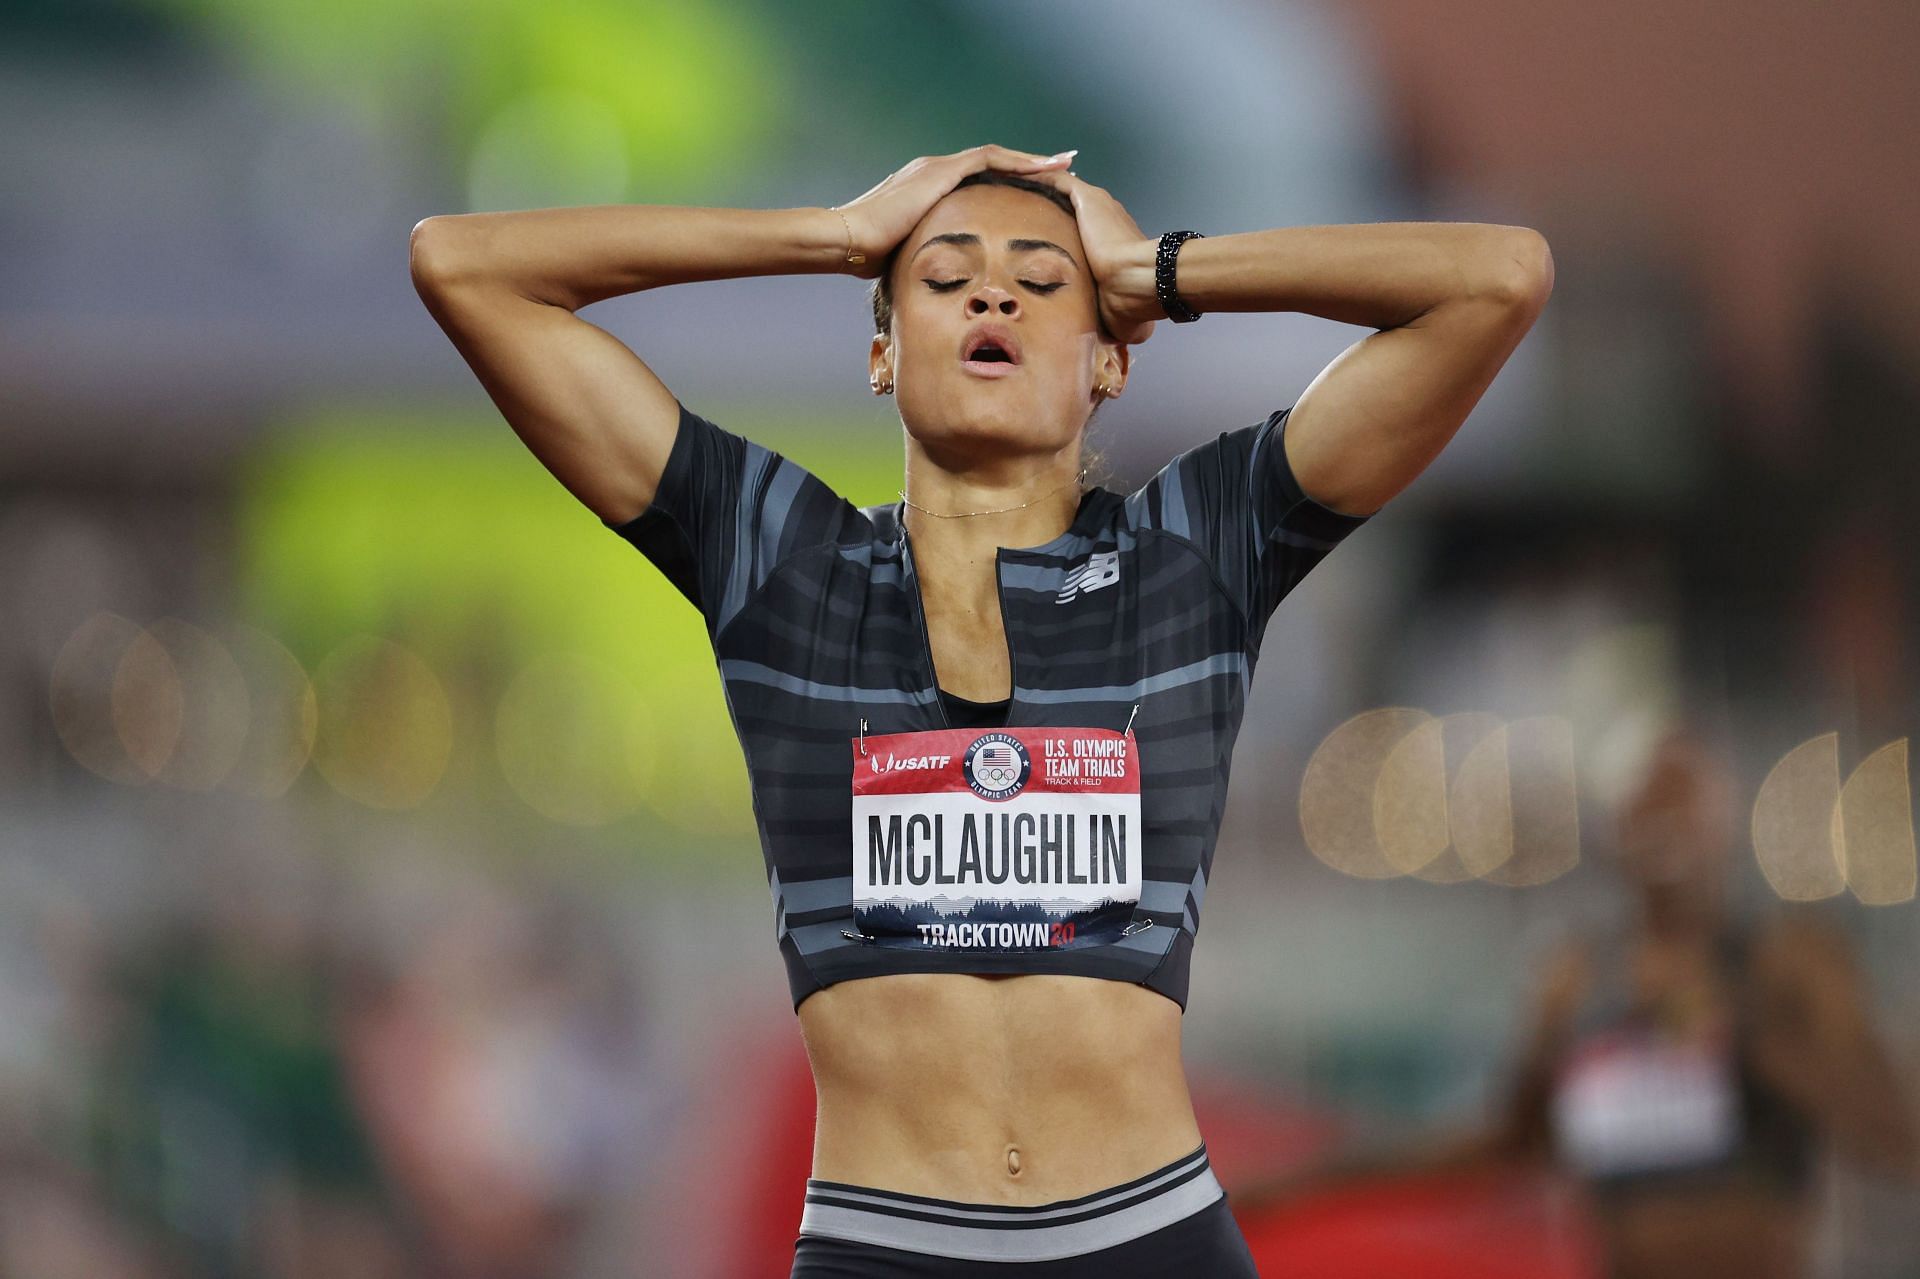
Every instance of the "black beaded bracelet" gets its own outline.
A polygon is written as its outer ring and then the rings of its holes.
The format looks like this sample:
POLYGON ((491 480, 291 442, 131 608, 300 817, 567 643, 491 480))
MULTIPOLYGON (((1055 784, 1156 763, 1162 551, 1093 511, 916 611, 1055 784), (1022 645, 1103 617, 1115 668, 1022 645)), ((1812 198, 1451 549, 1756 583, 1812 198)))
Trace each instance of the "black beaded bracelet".
POLYGON ((1201 233, 1190 230, 1168 231, 1160 237, 1156 258, 1156 294, 1169 319, 1177 323, 1191 322, 1198 319, 1202 313, 1192 310, 1178 297, 1175 285, 1176 259, 1181 245, 1189 238, 1204 238, 1201 233))

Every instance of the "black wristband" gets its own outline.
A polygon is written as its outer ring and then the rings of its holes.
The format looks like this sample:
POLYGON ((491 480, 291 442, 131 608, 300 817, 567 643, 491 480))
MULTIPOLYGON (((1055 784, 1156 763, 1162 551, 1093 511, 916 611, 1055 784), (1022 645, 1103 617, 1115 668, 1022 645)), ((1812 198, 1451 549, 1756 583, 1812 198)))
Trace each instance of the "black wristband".
POLYGON ((1198 319, 1202 313, 1192 310, 1178 297, 1175 285, 1175 271, 1179 247, 1189 238, 1205 238, 1197 230, 1168 231, 1160 237, 1156 258, 1156 294, 1169 319, 1177 323, 1191 322, 1198 319))

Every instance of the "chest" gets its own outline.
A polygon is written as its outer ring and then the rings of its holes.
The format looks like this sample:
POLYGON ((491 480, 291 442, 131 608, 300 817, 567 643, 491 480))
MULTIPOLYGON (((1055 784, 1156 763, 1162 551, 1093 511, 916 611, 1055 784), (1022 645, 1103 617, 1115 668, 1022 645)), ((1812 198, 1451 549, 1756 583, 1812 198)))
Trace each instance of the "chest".
POLYGON ((973 701, 997 701, 1010 696, 1012 665, 1005 620, 992 576, 969 583, 967 590, 951 592, 924 591, 921 600, 929 659, 936 673, 937 687, 973 701))
MULTIPOLYGON (((901 577, 896 601, 919 645, 920 662, 902 674, 935 691, 978 702, 1011 701, 1009 724, 1082 723, 1099 726, 1118 709, 1110 704, 1136 697, 1142 678, 1190 656, 1188 645, 1207 646, 1209 640, 1197 634, 1172 643, 1156 642, 1146 618, 1157 602, 1144 597, 1139 588, 1146 557, 1124 554, 1116 545, 1095 543, 1074 553, 1053 555, 1002 549, 993 561, 957 570, 942 564, 917 565, 911 545, 902 546, 901 577), (1096 718, 1073 719, 1076 710, 1096 718)), ((875 590, 873 621, 882 618, 890 601, 875 590)), ((1196 618, 1207 611, 1196 595, 1196 618)))
POLYGON ((848 741, 864 721, 870 734, 949 728, 938 695, 940 689, 980 702, 1011 696, 1008 726, 1075 725, 1121 730, 1137 707, 1136 733, 1150 734, 1156 724, 1180 725, 1189 735, 1207 724, 1229 737, 1239 718, 1251 669, 1243 622, 1217 589, 1211 569, 1183 541, 1135 541, 1123 532, 1054 551, 1000 551, 985 604, 955 605, 949 592, 922 590, 909 547, 897 541, 854 550, 829 548, 793 559, 750 603, 719 644, 720 665, 737 726, 757 759, 848 741))

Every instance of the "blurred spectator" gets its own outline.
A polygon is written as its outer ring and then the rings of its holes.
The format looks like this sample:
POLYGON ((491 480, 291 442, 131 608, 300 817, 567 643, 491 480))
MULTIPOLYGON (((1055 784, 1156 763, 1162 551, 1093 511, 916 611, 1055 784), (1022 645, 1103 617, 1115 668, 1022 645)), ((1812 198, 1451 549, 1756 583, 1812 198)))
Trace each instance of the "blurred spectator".
POLYGON ((1517 1069, 1494 1122, 1423 1149, 1354 1151, 1318 1166, 1236 1190, 1236 1208, 1246 1213, 1361 1178, 1522 1165, 1554 1170, 1582 1186, 1606 1272, 1615 1279, 1801 1279, 1812 1272, 1819 1161, 1827 1152, 1895 1177, 1920 1177, 1920 1138, 1906 1089, 1874 1032, 1870 995, 1842 934, 1811 917, 1781 914, 1750 926, 1730 917, 1726 893, 1735 817, 1729 774, 1706 744, 1685 729, 1662 737, 1619 819, 1617 869, 1636 906, 1624 927, 1572 938, 1542 968, 1517 1069))
POLYGON ((529 1279, 578 1273, 578 1250, 596 1207, 605 1209, 638 1156, 651 1093, 642 1074, 640 1027, 632 991, 609 961, 611 939, 571 918, 491 895, 476 912, 449 912, 412 949, 394 979, 360 1003, 349 1023, 346 1047, 357 1092, 396 1192, 438 1273, 469 1279, 529 1279))
POLYGON ((377 1276, 398 1273, 394 1243, 380 1207, 381 1190, 364 1130, 353 1113, 336 1040, 331 973, 308 921, 246 894, 234 894, 150 947, 133 946, 121 955, 122 1033, 105 1046, 91 1122, 92 1154, 117 1205, 175 1243, 196 1274, 210 1276, 270 1275, 291 1278, 349 1273, 377 1276))

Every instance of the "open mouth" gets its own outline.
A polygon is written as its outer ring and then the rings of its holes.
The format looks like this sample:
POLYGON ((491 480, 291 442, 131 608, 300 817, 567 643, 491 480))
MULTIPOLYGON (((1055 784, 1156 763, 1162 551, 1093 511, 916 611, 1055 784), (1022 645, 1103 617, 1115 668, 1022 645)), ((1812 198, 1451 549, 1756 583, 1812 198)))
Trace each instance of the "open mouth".
POLYGON ((1011 332, 998 324, 984 324, 975 328, 964 340, 961 355, 962 364, 971 371, 994 375, 1001 375, 1020 365, 1020 350, 1011 332))
POLYGON ((983 358, 977 357, 962 362, 962 368, 973 375, 989 378, 999 378, 1009 376, 1019 371, 1021 366, 1017 363, 1003 358, 983 358))

